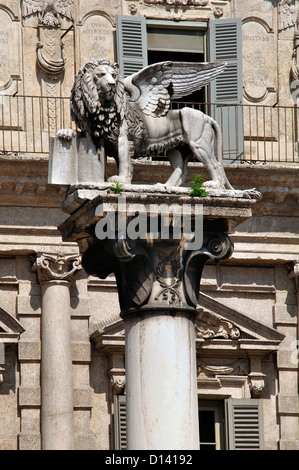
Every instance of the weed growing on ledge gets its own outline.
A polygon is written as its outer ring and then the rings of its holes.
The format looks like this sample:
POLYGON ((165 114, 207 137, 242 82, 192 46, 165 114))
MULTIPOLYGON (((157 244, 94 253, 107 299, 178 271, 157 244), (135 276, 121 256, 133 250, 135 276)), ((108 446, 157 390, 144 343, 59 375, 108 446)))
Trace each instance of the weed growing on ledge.
POLYGON ((124 190, 123 185, 121 183, 117 182, 115 182, 110 188, 111 192, 115 194, 122 194, 122 193, 124 190))
POLYGON ((202 197, 203 197, 207 196, 207 192, 205 188, 203 186, 203 178, 201 175, 197 174, 196 174, 191 182, 192 183, 193 183, 191 187, 192 189, 190 193, 189 192, 189 196, 202 197))

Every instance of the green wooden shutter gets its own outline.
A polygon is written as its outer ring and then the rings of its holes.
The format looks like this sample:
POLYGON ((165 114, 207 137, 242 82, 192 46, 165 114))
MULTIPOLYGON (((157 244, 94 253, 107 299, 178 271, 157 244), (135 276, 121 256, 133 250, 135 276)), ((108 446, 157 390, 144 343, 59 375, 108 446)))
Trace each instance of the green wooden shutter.
POLYGON ((114 395, 114 432, 115 446, 115 450, 126 450, 126 395, 114 395))
POLYGON ((117 15, 116 19, 117 35, 117 43, 118 61, 120 69, 120 74, 124 78, 138 71, 148 65, 147 58, 147 42, 146 19, 145 17, 138 17, 117 15))
POLYGON ((228 450, 263 450, 263 431, 262 408, 262 401, 257 399, 227 399, 225 402, 226 428, 226 441, 228 450))
POLYGON ((211 94, 211 103, 215 103, 211 111, 214 117, 221 127, 223 136, 223 158, 232 161, 243 158, 243 112, 241 106, 236 106, 242 104, 243 94, 242 65, 242 22, 240 18, 232 18, 234 19, 210 20, 210 60, 227 62, 227 66, 224 72, 211 82, 210 92, 211 94))

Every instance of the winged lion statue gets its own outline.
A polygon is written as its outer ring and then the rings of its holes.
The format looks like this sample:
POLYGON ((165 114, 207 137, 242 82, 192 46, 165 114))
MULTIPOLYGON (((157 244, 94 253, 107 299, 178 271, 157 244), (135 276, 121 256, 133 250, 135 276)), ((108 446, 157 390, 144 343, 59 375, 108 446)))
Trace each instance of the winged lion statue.
MULTIPOLYGON (((222 163, 222 140, 219 125, 209 116, 200 111, 187 107, 180 109, 171 109, 171 101, 187 96, 206 85, 225 69, 226 64, 217 62, 205 63, 174 62, 168 61, 150 65, 124 79, 120 76, 118 65, 106 59, 89 61, 78 71, 71 93, 71 114, 81 131, 88 132, 98 149, 104 140, 106 155, 114 157, 118 165, 118 174, 109 180, 130 183, 132 179, 132 159, 165 152, 169 158, 173 171, 165 186, 181 186, 187 177, 187 162, 193 154, 207 167, 215 187, 222 189, 233 189, 226 176, 222 163), (216 156, 214 150, 214 138, 216 143, 216 156)), ((72 138, 72 131, 62 130, 57 135, 62 138, 72 138)))

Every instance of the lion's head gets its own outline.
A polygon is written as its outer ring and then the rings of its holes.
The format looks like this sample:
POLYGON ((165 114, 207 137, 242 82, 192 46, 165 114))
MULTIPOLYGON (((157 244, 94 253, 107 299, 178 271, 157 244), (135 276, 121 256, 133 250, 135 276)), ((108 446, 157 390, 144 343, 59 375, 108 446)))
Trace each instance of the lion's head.
POLYGON ((88 62, 78 71, 71 93, 71 111, 72 117, 81 129, 83 131, 88 131, 93 138, 97 139, 103 136, 111 135, 111 137, 118 132, 116 128, 124 116, 126 104, 123 81, 119 74, 118 65, 115 63, 106 59, 101 59, 88 62))

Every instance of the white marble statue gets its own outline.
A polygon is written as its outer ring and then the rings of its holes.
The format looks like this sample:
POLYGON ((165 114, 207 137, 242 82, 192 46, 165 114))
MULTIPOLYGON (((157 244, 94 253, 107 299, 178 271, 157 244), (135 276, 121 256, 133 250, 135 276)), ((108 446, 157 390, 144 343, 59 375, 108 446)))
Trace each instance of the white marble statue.
MULTIPOLYGON (((106 155, 113 157, 117 160, 119 174, 110 180, 130 184, 132 177, 132 158, 138 158, 163 152, 167 154, 173 168, 173 172, 165 186, 181 186, 187 177, 187 164, 192 153, 208 168, 214 187, 221 189, 232 189, 223 169, 222 160, 222 142, 220 128, 214 120, 200 111, 187 107, 176 110, 170 109, 171 101, 188 95, 206 85, 224 70, 226 63, 217 63, 162 62, 151 65, 124 79, 120 77, 117 64, 105 59, 87 62, 78 72, 71 93, 71 115, 82 131, 88 132, 98 149, 104 140, 106 155), (216 157, 214 151, 214 138, 216 138, 216 157)), ((71 138, 73 133, 62 129, 57 135, 61 138, 71 138)))

